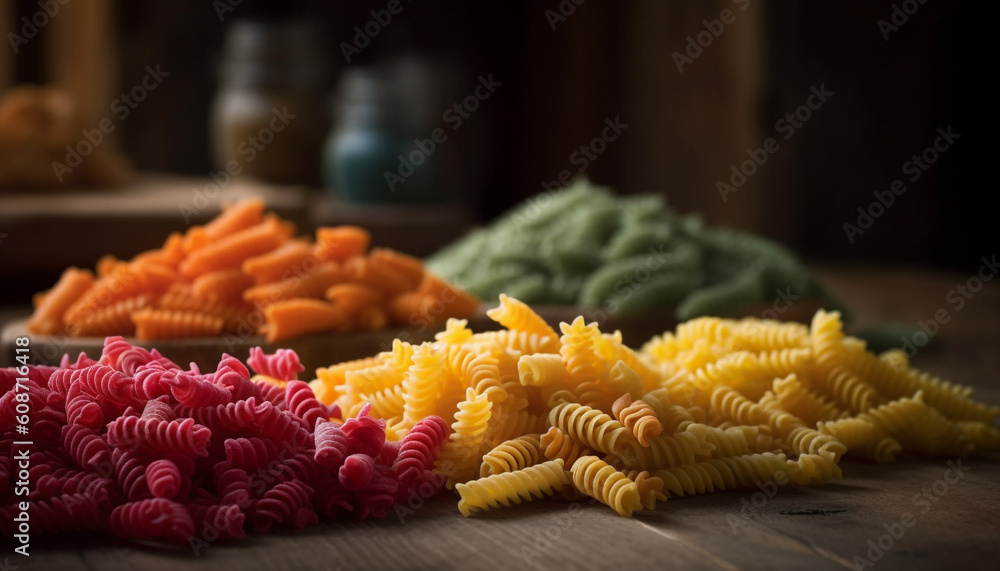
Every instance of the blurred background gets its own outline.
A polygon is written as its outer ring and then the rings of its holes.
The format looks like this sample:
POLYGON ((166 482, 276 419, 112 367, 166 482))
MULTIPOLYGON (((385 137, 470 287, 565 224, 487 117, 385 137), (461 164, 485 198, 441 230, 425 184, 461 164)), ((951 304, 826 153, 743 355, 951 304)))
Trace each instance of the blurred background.
POLYGON ((317 224, 355 222, 371 227, 377 243, 424 255, 526 198, 581 174, 624 193, 661 193, 681 212, 701 211, 708 223, 729 225, 782 240, 809 263, 925 266, 972 272, 994 239, 981 195, 960 184, 965 125, 958 104, 959 3, 883 1, 843 4, 752 0, 670 1, 550 0, 483 5, 463 1, 277 2, 238 0, 139 2, 104 0, 3 0, 0 21, 8 45, 0 48, 0 252, 4 284, 0 304, 27 306, 31 293, 49 287, 67 265, 90 267, 103 252, 124 258, 159 244, 168 232, 211 217, 226 196, 257 192, 306 231, 317 224))

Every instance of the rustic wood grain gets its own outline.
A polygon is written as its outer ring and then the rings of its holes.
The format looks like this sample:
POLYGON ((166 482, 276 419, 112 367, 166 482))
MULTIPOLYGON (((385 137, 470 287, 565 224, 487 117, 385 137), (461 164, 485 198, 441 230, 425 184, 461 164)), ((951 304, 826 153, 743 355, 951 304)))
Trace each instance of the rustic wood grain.
MULTIPOLYGON (((242 571, 289 569, 346 570, 355 569, 641 569, 668 568, 718 570, 800 568, 812 571, 856 568, 855 556, 866 557, 869 539, 875 542, 906 512, 916 520, 870 569, 993 569, 1000 554, 1000 453, 988 453, 961 460, 970 469, 926 510, 913 497, 942 478, 954 458, 910 455, 884 466, 843 458, 844 479, 819 487, 783 487, 765 501, 752 490, 725 492, 667 501, 654 511, 625 520, 598 503, 549 500, 467 518, 460 516, 450 495, 412 504, 412 508, 372 522, 328 521, 306 530, 280 530, 241 541, 213 543, 196 555, 188 547, 168 550, 90 536, 34 543, 31 561, 11 560, 25 569, 215 569, 223 566, 242 571)), ((834 270, 820 271, 826 282, 854 308, 860 324, 886 318, 914 322, 931 318, 938 309, 948 309, 951 318, 940 330, 937 347, 917 353, 914 365, 959 382, 975 385, 978 399, 1000 404, 995 346, 996 319, 1000 314, 1000 286, 989 283, 958 311, 944 299, 950 289, 971 276, 910 271, 834 270)))

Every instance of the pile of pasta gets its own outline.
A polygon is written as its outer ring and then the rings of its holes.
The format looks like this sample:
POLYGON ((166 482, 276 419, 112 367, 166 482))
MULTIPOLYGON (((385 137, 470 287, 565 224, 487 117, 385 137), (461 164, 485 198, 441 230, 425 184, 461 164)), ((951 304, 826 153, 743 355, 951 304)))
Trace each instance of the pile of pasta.
POLYGON ((754 486, 760 482, 811 484, 842 477, 839 462, 844 453, 884 463, 903 450, 932 454, 966 455, 974 451, 1000 448, 1000 432, 993 425, 998 410, 970 399, 970 390, 911 368, 898 350, 877 356, 866 351, 863 341, 844 335, 838 313, 819 311, 810 325, 754 319, 698 318, 649 341, 639 352, 624 345, 619 332, 607 333, 579 318, 555 331, 525 303, 501 294, 499 306, 487 312, 504 329, 474 334, 463 320, 452 319, 434 341, 414 346, 397 340, 392 350, 374 357, 318 369, 312 385, 319 401, 340 406, 348 416, 368 406, 373 416, 386 420, 388 438, 402 438, 425 417, 438 416, 451 422, 451 434, 437 458, 435 468, 460 495, 458 508, 464 515, 546 496, 592 496, 625 517, 669 498, 754 486))
POLYGON ((120 337, 109 337, 97 362, 83 354, 73 363, 66 357, 60 367, 34 366, 0 369, 2 436, 0 443, 0 530, 12 538, 25 510, 34 534, 102 531, 114 536, 191 545, 196 554, 214 540, 244 537, 248 530, 263 532, 275 526, 303 527, 317 522, 319 516, 383 517, 390 507, 418 492, 428 498, 441 488, 442 480, 431 471, 437 452, 450 430, 444 420, 432 415, 417 422, 402 441, 385 441, 385 422, 370 416, 365 406, 343 421, 338 407, 319 404, 308 384, 295 378, 303 368, 294 352, 284 350, 270 356, 255 348, 248 362, 258 374, 255 378, 239 360, 224 354, 214 373, 183 369, 156 352, 130 345, 120 337), (15 432, 15 405, 29 407, 27 433, 15 432))
POLYGON ((724 228, 707 228, 697 215, 681 216, 666 205, 660 195, 615 196, 610 190, 592 185, 584 178, 564 190, 541 193, 509 211, 490 226, 472 232, 427 259, 427 267, 483 299, 494 299, 502 292, 528 303, 600 308, 613 315, 632 316, 651 311, 673 312, 680 321, 704 315, 743 315, 748 307, 773 303, 778 290, 793 299, 816 299, 827 307, 840 307, 788 249, 770 240, 724 228))
POLYGON ((370 233, 356 226, 320 227, 314 239, 294 238, 295 226, 273 214, 264 215, 264 202, 252 198, 230 206, 208 224, 170 235, 161 248, 141 253, 128 262, 107 255, 96 264, 96 276, 88 270, 69 267, 52 289, 34 296, 35 311, 26 324, 29 332, 37 334, 83 336, 134 335, 143 340, 264 333, 270 343, 310 333, 381 329, 389 324, 424 325, 450 317, 466 317, 477 310, 479 300, 425 270, 420 260, 384 247, 370 249, 370 233))

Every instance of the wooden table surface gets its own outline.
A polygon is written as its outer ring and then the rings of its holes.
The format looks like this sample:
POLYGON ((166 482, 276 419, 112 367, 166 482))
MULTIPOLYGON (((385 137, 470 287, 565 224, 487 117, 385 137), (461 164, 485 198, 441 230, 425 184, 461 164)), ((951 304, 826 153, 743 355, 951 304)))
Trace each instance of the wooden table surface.
MULTIPOLYGON (((962 458, 959 478, 948 469, 959 461, 949 457, 906 456, 893 464, 875 465, 844 458, 841 462, 844 479, 815 487, 784 486, 771 496, 750 489, 665 501, 656 511, 625 520, 601 504, 547 500, 463 519, 457 510, 455 497, 445 495, 371 522, 327 521, 306 530, 281 530, 236 541, 213 543, 195 554, 190 547, 170 550, 105 539, 75 538, 33 542, 31 560, 12 555, 9 562, 22 570, 199 569, 235 569, 241 571, 289 569, 346 570, 359 569, 532 569, 616 568, 743 569, 790 568, 810 569, 994 569, 1000 556, 1000 452, 962 458), (934 502, 920 497, 926 490, 934 502)), ((988 283, 958 310, 948 292, 973 275, 863 269, 821 272, 831 286, 855 309, 859 325, 879 318, 915 322, 947 314, 948 320, 936 335, 937 346, 918 352, 913 364, 935 374, 976 387, 975 397, 992 404, 1000 404, 996 375, 1000 365, 995 333, 1000 312, 1000 281, 988 283)))

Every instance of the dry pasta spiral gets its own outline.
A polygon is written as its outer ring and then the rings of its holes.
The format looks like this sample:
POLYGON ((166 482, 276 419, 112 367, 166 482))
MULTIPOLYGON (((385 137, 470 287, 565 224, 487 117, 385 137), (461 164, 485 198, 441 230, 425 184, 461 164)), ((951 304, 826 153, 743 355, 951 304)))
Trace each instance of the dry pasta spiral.
POLYGON ((607 505, 624 517, 631 517, 634 510, 642 509, 640 494, 637 484, 612 466, 594 456, 584 456, 577 460, 571 469, 574 486, 581 492, 607 505))
POLYGON ((663 428, 655 412, 651 406, 642 400, 633 401, 632 396, 628 393, 624 393, 612 406, 613 414, 624 426, 630 430, 642 446, 649 446, 649 439, 660 435, 663 428))
POLYGON ((507 506, 554 494, 570 484, 567 473, 563 468, 562 460, 556 459, 516 471, 497 474, 466 483, 461 483, 456 486, 461 498, 457 507, 465 517, 474 512, 494 509, 500 506, 507 506))
POLYGON ((484 477, 499 473, 516 471, 537 464, 541 455, 541 447, 538 434, 528 434, 502 443, 494 448, 483 457, 483 462, 480 468, 480 477, 484 477))

